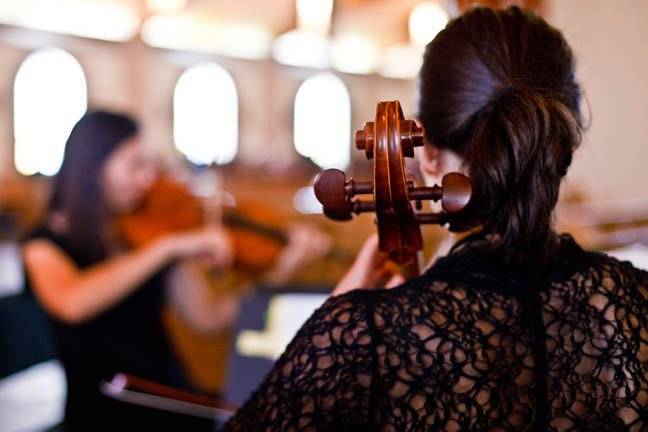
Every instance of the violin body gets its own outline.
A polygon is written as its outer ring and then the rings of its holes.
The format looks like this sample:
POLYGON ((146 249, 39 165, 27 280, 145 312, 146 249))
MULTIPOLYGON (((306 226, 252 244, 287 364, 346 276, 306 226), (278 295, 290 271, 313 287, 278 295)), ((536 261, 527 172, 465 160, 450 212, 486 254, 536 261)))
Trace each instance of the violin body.
MULTIPOLYGON (((141 204, 135 211, 121 217, 119 221, 119 228, 126 243, 131 247, 140 247, 148 244, 164 235, 197 229, 206 224, 204 207, 200 200, 192 194, 186 186, 165 176, 160 176, 141 204)), ((272 212, 268 209, 263 209, 255 204, 244 204, 235 208, 223 207, 222 222, 230 234, 233 245, 235 270, 252 275, 260 274, 272 268, 287 240, 285 233, 278 227, 270 225, 266 221, 279 218, 269 216, 272 212)))
POLYGON ((130 247, 140 247, 148 244, 164 235, 196 229, 203 225, 203 209, 199 200, 193 196, 185 186, 165 176, 160 176, 152 186, 148 193, 135 211, 122 216, 119 220, 119 227, 123 238, 130 247))

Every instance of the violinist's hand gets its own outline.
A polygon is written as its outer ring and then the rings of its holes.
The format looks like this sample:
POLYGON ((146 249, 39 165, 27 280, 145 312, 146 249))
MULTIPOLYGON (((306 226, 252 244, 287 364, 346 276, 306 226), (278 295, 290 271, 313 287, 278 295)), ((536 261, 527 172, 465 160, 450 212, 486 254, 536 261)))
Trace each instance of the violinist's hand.
POLYGON ((353 290, 361 288, 365 289, 388 288, 392 288, 405 282, 404 276, 398 272, 398 268, 389 261, 386 254, 378 250, 378 235, 374 234, 366 240, 356 259, 351 267, 333 290, 332 295, 337 296, 353 290))
POLYGON ((275 267, 265 275, 265 279, 272 283, 283 283, 290 279, 300 268, 317 260, 325 256, 330 250, 332 246, 332 240, 330 236, 314 226, 306 224, 295 224, 287 229, 287 235, 288 241, 277 260, 275 267))
POLYGON ((232 264, 233 256, 232 242, 228 232, 221 228, 208 226, 196 230, 168 235, 163 241, 164 241, 172 259, 197 258, 205 258, 211 266, 219 268, 228 267, 232 264))
POLYGON ((332 240, 330 236, 314 226, 306 224, 295 224, 287 229, 288 243, 284 250, 286 255, 294 256, 301 266, 321 258, 329 252, 332 246, 332 240))

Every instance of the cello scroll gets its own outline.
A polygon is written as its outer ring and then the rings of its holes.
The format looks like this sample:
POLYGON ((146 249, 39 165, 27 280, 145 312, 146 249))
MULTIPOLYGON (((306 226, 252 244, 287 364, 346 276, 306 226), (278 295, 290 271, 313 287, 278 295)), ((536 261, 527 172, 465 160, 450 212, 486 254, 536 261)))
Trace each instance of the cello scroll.
POLYGON ((458 173, 448 173, 443 177, 441 185, 428 186, 416 186, 414 179, 409 177, 405 165, 405 157, 414 157, 414 147, 425 145, 425 130, 413 120, 405 120, 398 101, 378 102, 375 120, 367 123, 355 135, 356 148, 365 152, 365 156, 373 162, 372 181, 359 181, 347 178, 344 172, 336 169, 325 170, 318 174, 314 183, 315 195, 323 206, 324 214, 334 220, 343 221, 352 219, 353 215, 366 212, 375 212, 378 230, 380 250, 387 253, 392 261, 403 266, 408 266, 418 273, 417 254, 423 247, 420 224, 444 224, 449 223, 452 215, 464 209, 472 197, 472 184, 465 175, 458 173), (440 201, 443 211, 436 213, 421 213, 416 211, 411 202, 419 203, 424 200, 440 201), (370 194, 371 198, 359 198, 370 194))

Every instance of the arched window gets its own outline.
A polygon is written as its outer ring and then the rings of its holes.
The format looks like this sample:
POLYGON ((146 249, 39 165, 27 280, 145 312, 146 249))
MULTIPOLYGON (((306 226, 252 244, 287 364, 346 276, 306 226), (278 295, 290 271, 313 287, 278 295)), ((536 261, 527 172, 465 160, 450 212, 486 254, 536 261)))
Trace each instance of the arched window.
POLYGON ((176 84, 173 102, 175 147, 193 163, 201 165, 208 165, 212 163, 223 164, 230 162, 235 158, 238 148, 238 97, 233 79, 225 69, 215 63, 206 63, 192 67, 183 73, 176 84))
POLYGON ((87 88, 85 76, 80 64, 70 53, 57 48, 47 48, 32 53, 23 61, 16 75, 14 86, 14 135, 15 139, 14 158, 16 170, 25 175, 40 173, 47 175, 57 174, 62 162, 66 141, 73 126, 87 109, 87 88))
POLYGON ((322 73, 307 79, 300 87, 295 97, 294 112, 294 142, 297 152, 304 156, 308 157, 319 166, 325 168, 345 168, 349 163, 350 159, 351 129, 351 109, 349 93, 342 80, 330 73, 322 73))

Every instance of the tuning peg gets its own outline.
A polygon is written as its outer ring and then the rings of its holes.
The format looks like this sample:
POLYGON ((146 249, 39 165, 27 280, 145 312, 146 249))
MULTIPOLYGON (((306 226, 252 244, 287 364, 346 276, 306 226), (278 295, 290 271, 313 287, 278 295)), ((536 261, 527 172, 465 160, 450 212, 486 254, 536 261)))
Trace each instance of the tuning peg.
POLYGON ((443 210, 448 213, 455 213, 461 210, 467 205, 471 198, 472 194, 472 186, 470 180, 462 174, 458 173, 449 173, 443 176, 441 186, 435 185, 431 187, 411 187, 408 194, 411 200, 431 200, 436 201, 441 200, 443 210))
POLYGON ((459 173, 454 172, 444 175, 442 182, 443 195, 441 201, 443 210, 449 213, 455 213, 464 209, 469 202, 472 196, 472 185, 468 177, 459 173))
POLYGON ((400 123, 401 144, 404 157, 414 157, 414 147, 424 146, 425 142, 425 138, 424 129, 413 120, 405 120, 400 123))
POLYGON ((373 159, 375 140, 375 127, 374 122, 366 122, 361 130, 355 131, 355 140, 356 148, 360 150, 364 150, 366 155, 367 159, 373 159))
POLYGON ((344 172, 336 169, 328 169, 319 173, 315 179, 314 184, 314 192, 316 197, 323 207, 324 214, 332 219, 342 221, 351 219, 353 207, 349 197, 345 190, 346 180, 344 172))
POLYGON ((315 195, 318 200, 323 206, 324 214, 332 219, 342 221, 352 219, 352 213, 357 214, 363 212, 375 211, 375 204, 370 201, 352 201, 351 198, 358 194, 373 194, 373 186, 371 182, 361 181, 356 181, 352 179, 347 180, 344 172, 336 169, 328 169, 319 173, 315 179, 314 184, 314 189, 315 195))

